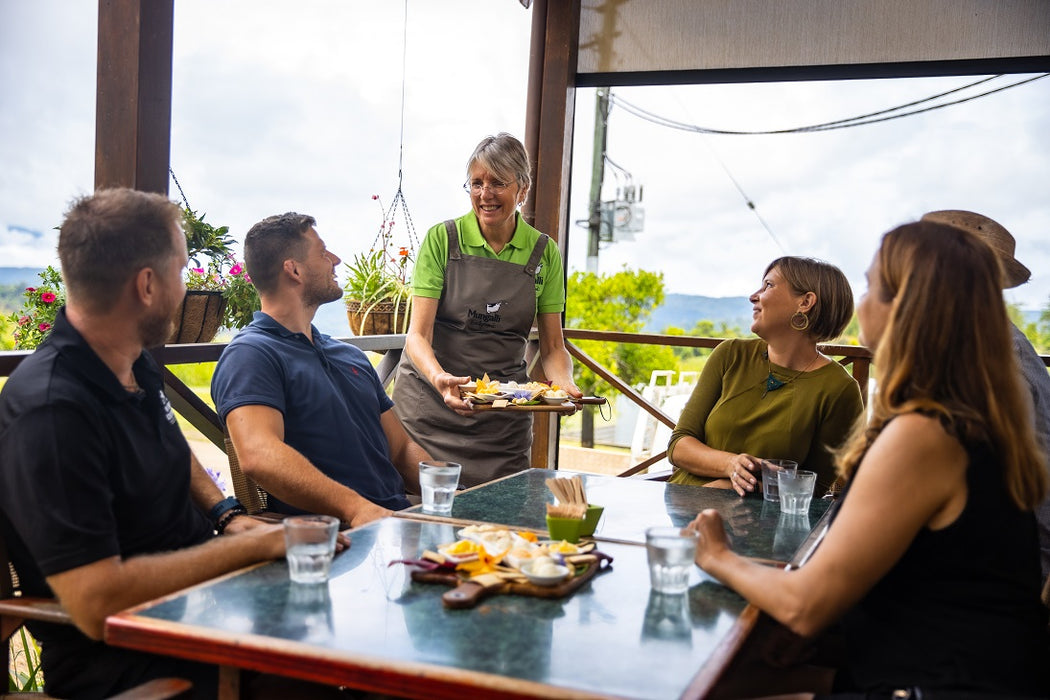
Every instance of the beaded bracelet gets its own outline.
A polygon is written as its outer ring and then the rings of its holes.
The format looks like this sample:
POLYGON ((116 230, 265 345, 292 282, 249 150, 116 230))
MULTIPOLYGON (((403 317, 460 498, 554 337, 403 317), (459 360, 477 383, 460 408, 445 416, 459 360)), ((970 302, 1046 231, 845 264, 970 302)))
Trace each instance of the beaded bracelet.
POLYGON ((223 515, 232 509, 239 507, 243 508, 243 504, 234 496, 230 496, 216 503, 209 511, 209 518, 216 526, 223 515))
POLYGON ((216 525, 216 530, 219 535, 222 535, 227 527, 234 518, 240 515, 248 515, 247 510, 241 505, 237 505, 224 512, 220 517, 216 525))

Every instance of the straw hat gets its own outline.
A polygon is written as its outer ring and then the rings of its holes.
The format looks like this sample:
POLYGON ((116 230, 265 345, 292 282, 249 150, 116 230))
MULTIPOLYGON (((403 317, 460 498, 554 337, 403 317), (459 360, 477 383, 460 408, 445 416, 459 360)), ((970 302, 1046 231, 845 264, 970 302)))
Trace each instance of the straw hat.
POLYGON ((949 225, 976 234, 992 247, 998 256, 1003 267, 1004 277, 1004 288, 1008 289, 1019 286, 1030 279, 1031 273, 1029 269, 1014 258, 1016 244, 1014 237, 1002 226, 994 220, 973 212, 961 210, 943 210, 924 214, 922 220, 949 225))

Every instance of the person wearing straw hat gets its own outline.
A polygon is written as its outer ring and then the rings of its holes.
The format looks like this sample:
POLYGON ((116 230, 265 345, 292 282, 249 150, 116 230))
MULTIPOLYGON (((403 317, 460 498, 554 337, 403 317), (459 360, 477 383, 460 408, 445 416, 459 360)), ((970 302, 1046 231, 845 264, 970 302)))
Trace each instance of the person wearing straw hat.
MULTIPOLYGON (((1004 289, 1011 289, 1026 283, 1031 277, 1031 271, 1015 258, 1016 242, 1007 229, 995 221, 978 213, 962 210, 942 210, 926 213, 921 220, 945 224, 973 233, 983 240, 995 251, 1002 268, 1002 285, 1004 289)), ((1020 370, 1031 393, 1034 411, 1034 422, 1037 436, 1045 455, 1050 455, 1050 376, 1044 363, 1028 339, 1018 327, 1012 326, 1011 330, 1014 350, 1020 370)), ((1042 574, 1045 580, 1050 574, 1050 494, 1035 511, 1038 524, 1042 574)))

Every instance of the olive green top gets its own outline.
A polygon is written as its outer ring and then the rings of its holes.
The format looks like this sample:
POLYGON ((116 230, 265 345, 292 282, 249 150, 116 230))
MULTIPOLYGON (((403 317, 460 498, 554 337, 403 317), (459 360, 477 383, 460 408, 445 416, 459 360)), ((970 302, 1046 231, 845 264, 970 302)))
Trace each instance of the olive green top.
MULTIPOLYGON (((835 474, 830 448, 843 443, 863 408, 860 390, 857 383, 840 364, 832 362, 815 370, 802 373, 767 363, 765 342, 759 339, 729 339, 718 345, 711 354, 670 438, 668 449, 670 454, 679 439, 688 435, 715 449, 763 458, 791 459, 799 463, 799 468, 818 472, 817 494, 824 493, 834 480, 835 474), (766 380, 770 371, 785 385, 775 390, 766 392, 766 380)), ((713 479, 693 475, 676 467, 670 482, 704 485, 713 479)))

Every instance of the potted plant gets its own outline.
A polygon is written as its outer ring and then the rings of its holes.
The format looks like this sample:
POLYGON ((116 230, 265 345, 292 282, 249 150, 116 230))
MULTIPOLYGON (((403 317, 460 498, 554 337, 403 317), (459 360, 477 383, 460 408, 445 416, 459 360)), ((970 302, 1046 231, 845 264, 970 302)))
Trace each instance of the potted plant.
POLYGON ((231 249, 233 242, 226 226, 216 228, 206 222, 205 217, 192 210, 184 198, 183 205, 188 256, 191 261, 185 277, 187 293, 176 320, 176 327, 168 343, 210 342, 221 326, 230 329, 240 328, 251 322, 253 312, 260 309, 260 302, 256 291, 242 265, 234 256, 231 249), (206 266, 201 264, 201 258, 207 258, 206 266))
POLYGON ((45 270, 39 273, 41 284, 35 287, 27 287, 23 293, 24 300, 21 309, 8 317, 8 321, 15 325, 13 335, 15 343, 15 349, 24 350, 34 349, 45 339, 52 329, 57 311, 65 302, 64 286, 60 271, 49 265, 45 270))
MULTIPOLYGON (((411 311, 411 288, 410 277, 413 252, 410 239, 408 246, 397 245, 393 240, 393 206, 390 211, 385 213, 377 236, 370 251, 365 254, 356 254, 350 262, 345 263, 347 278, 344 287, 348 318, 351 330, 356 335, 372 335, 402 333, 407 332, 411 311)), ((379 195, 373 195, 372 199, 379 202, 379 195)), ((384 211, 380 202, 380 211, 384 211)))

